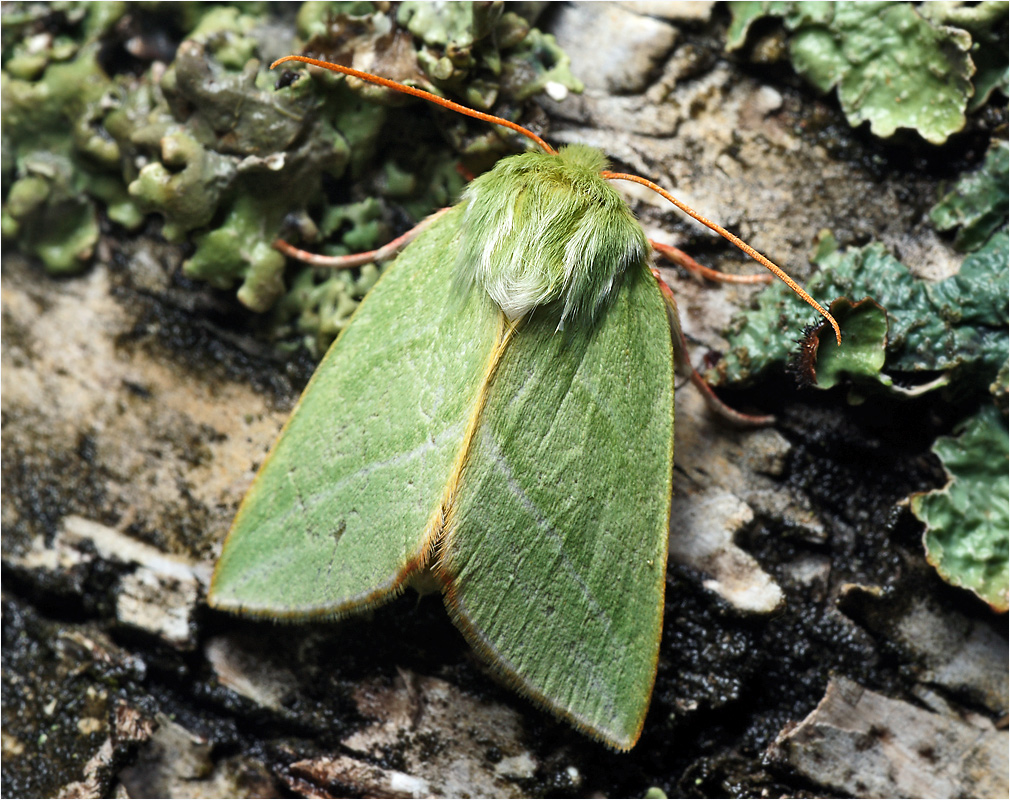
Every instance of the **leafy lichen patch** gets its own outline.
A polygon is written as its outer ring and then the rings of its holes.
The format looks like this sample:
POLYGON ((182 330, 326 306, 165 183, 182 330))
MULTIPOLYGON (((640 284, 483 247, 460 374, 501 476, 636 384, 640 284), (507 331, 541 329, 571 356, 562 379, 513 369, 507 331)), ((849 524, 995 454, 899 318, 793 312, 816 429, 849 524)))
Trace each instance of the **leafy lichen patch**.
POLYGON ((965 422, 958 436, 939 438, 932 449, 943 464, 950 481, 943 489, 912 496, 911 509, 926 525, 924 540, 928 560, 948 582, 971 590, 996 609, 1006 611, 1010 604, 1008 563, 1010 559, 1008 473, 1010 466, 1006 422, 994 407, 986 407, 965 422))
POLYGON ((1008 181, 1010 177, 1010 150, 1006 141, 994 143, 990 148, 982 165, 975 171, 961 177, 930 211, 930 220, 939 231, 956 230, 955 247, 962 252, 971 252, 982 246, 993 232, 1007 221, 1008 209, 1008 181))
POLYGON ((985 96, 1005 78, 1005 63, 1001 74, 989 64, 1005 47, 999 45, 999 28, 1006 29, 1006 5, 993 2, 970 14, 902 2, 845 2, 831 3, 745 2, 731 4, 733 21, 727 34, 727 50, 743 47, 751 24, 761 17, 778 17, 789 32, 788 53, 796 70, 822 93, 836 88, 841 106, 853 127, 867 120, 873 133, 886 139, 902 128, 915 129, 928 143, 941 144, 965 126, 966 110, 973 95, 985 96), (984 72, 976 78, 976 58, 984 65, 984 72))
MULTIPOLYGON (((1007 360, 1007 234, 1002 232, 993 235, 984 247, 965 259, 958 274, 935 283, 917 279, 879 243, 839 252, 832 236, 823 237, 814 260, 822 269, 807 284, 808 291, 819 297, 873 298, 887 313, 887 331, 877 321, 872 323, 876 334, 867 336, 866 321, 878 314, 867 308, 868 317, 848 316, 852 347, 866 350, 872 368, 848 369, 851 375, 889 386, 893 383, 887 376, 901 373, 915 391, 953 383, 961 394, 989 386, 1007 360), (868 355, 886 341, 886 356, 882 364, 868 355), (941 384, 935 382, 936 373, 951 373, 950 380, 941 384)), ((798 302, 793 303, 784 287, 773 285, 759 295, 756 309, 735 319, 730 335, 730 350, 709 377, 722 384, 752 379, 774 364, 783 364, 795 347, 795 332, 809 316, 798 302)), ((834 346, 822 342, 820 358, 841 357, 822 355, 834 346)), ((843 329, 843 343, 850 340, 843 329)))

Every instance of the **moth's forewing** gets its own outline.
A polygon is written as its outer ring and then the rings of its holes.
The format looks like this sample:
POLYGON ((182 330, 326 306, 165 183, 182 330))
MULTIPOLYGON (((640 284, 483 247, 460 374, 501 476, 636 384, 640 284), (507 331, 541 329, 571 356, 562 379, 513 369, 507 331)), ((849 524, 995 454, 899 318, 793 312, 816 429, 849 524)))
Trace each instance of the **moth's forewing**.
POLYGON ((538 312, 518 329, 495 372, 448 519, 437 568, 446 586, 446 603, 467 638, 512 685, 583 730, 619 749, 630 749, 640 734, 654 682, 662 622, 672 469, 674 375, 670 330, 664 303, 654 279, 643 264, 628 271, 610 307, 591 324, 576 324, 558 333, 556 317, 538 312))
POLYGON ((242 504, 218 562, 209 597, 211 604, 228 610, 282 617, 335 615, 373 605, 389 597, 427 557, 443 499, 501 326, 500 314, 486 298, 474 292, 465 302, 447 302, 457 241, 460 211, 455 209, 436 222, 390 266, 324 358, 242 504))

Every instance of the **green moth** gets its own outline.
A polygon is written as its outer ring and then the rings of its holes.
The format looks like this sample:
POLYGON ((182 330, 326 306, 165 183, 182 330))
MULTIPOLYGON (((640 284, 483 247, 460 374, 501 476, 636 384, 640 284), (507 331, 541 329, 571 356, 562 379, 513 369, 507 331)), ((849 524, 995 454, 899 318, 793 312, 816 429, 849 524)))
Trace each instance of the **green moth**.
MULTIPOLYGON (((460 204, 429 223, 386 270, 321 363, 241 506, 217 564, 209 596, 211 606, 239 613, 285 619, 336 618, 385 603, 409 585, 424 586, 434 580, 456 625, 505 682, 581 730, 622 751, 632 747, 641 733, 656 673, 662 622, 673 460, 674 320, 649 264, 650 244, 628 207, 607 180, 605 156, 591 147, 570 146, 557 153, 541 142, 547 151, 509 157, 470 184, 460 204)), ((388 85, 384 79, 300 57, 290 57, 388 85)))

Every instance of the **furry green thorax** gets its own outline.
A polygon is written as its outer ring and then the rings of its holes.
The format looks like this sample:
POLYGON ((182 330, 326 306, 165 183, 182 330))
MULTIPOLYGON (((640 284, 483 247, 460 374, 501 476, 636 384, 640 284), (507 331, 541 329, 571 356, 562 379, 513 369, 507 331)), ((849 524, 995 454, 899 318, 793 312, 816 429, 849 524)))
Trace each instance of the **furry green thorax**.
POLYGON ((473 181, 462 198, 465 205, 461 245, 455 271, 456 285, 468 290, 475 285, 484 289, 510 320, 519 319, 535 307, 559 301, 561 311, 559 329, 571 318, 593 318, 620 284, 622 274, 630 266, 644 262, 649 250, 646 236, 620 196, 599 174, 608 165, 605 156, 593 147, 571 144, 556 154, 528 153, 501 160, 492 170, 473 181))

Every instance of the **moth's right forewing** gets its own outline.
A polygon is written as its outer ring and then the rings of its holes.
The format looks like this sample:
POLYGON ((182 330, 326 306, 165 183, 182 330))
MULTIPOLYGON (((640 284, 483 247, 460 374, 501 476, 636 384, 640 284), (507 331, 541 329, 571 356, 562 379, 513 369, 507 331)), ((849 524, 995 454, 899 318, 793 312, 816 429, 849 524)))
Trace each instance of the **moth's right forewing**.
POLYGON ((563 333, 556 330, 556 317, 535 314, 513 337, 496 369, 450 512, 436 567, 446 587, 446 606, 472 646, 512 685, 580 729, 620 750, 631 748, 641 732, 655 678, 662 625, 672 472, 674 378, 669 324, 660 291, 644 263, 630 269, 613 304, 593 326, 574 325, 563 333))
POLYGON ((293 618, 342 614, 380 603, 402 588, 404 579, 424 565, 434 532, 430 523, 437 517, 500 329, 500 313, 478 292, 459 302, 450 297, 455 250, 458 245, 460 211, 454 209, 436 222, 398 257, 373 289, 321 363, 242 504, 218 562, 209 598, 213 606, 235 611, 293 618))

